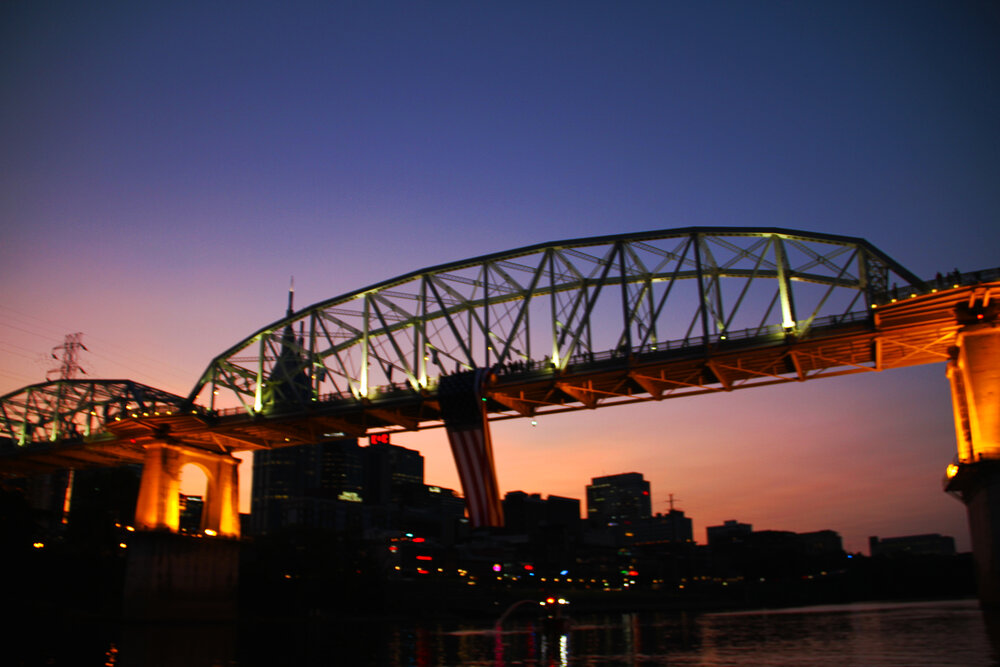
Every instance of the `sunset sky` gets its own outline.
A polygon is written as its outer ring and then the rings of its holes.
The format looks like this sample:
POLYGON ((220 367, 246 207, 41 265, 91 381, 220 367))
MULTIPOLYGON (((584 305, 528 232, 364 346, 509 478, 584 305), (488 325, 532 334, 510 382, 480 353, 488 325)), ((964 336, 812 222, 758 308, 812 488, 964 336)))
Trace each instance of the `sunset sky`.
MULTIPOLYGON (((128 378, 186 396, 212 357, 283 314, 291 275, 300 307, 424 267, 526 245, 581 237, 701 225, 790 228, 865 238, 919 276, 1000 266, 1000 10, 991 2, 169 2, 13 2, 0 5, 0 394, 40 380, 55 364, 49 353, 68 333, 84 332, 81 365, 92 378, 128 378)), ((735 518, 759 529, 837 530, 850 550, 867 552, 867 537, 936 532, 954 536, 960 549, 970 548, 963 506, 940 490, 944 467, 955 454, 955 436, 943 364, 556 416, 497 423, 493 432, 501 488, 582 498, 591 477, 635 470, 652 482, 654 510, 667 511, 669 493, 694 521, 696 540, 705 542, 705 527, 735 518)), ((442 429, 394 437, 425 454, 428 483, 459 487, 442 429)))

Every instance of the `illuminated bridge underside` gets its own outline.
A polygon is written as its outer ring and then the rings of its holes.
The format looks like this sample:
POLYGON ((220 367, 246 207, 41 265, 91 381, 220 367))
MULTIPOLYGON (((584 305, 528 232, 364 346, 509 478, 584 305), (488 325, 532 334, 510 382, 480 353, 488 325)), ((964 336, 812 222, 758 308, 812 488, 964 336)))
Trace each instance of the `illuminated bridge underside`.
MULTIPOLYGON (((959 327, 953 314, 957 305, 980 299, 991 291, 994 299, 1000 296, 1000 282, 938 291, 875 308, 869 318, 859 313, 857 321, 815 328, 807 341, 788 336, 722 341, 714 345, 620 358, 609 355, 559 371, 551 369, 495 373, 485 392, 491 420, 544 414, 746 388, 947 361, 959 327)), ((338 400, 313 403, 307 410, 253 417, 241 412, 218 416, 194 415, 132 419, 108 425, 122 440, 159 441, 165 432, 179 441, 214 450, 247 450, 311 443, 344 435, 360 436, 371 430, 406 430, 442 426, 436 395, 429 391, 419 393, 400 390, 394 395, 378 396, 368 401, 338 400)))

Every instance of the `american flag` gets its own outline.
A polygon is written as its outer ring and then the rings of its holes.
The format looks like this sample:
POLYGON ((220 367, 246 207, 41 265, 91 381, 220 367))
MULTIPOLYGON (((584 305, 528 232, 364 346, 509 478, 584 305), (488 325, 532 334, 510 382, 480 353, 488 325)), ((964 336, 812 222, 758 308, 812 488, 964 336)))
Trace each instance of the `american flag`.
POLYGON ((503 525, 503 516, 496 476, 485 406, 482 396, 482 389, 488 375, 488 369, 478 369, 441 377, 439 384, 439 398, 446 429, 465 497, 470 521, 474 527, 503 525))

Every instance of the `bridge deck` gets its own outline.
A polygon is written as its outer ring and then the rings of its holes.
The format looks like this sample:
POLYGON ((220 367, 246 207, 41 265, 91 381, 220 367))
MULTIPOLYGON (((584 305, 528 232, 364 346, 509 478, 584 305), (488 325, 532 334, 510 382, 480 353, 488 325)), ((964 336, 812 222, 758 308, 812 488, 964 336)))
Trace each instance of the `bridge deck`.
MULTIPOLYGON (((498 368, 487 389, 488 409, 493 420, 584 409, 769 385, 946 361, 961 324, 956 317, 957 306, 1000 296, 999 281, 934 292, 906 299, 811 328, 807 340, 775 333, 749 337, 710 340, 707 345, 666 345, 631 355, 606 354, 575 360, 562 372, 539 366, 498 368)), ((232 452, 310 443, 346 435, 359 437, 372 430, 412 430, 441 426, 441 417, 434 390, 415 391, 398 388, 386 388, 374 398, 363 400, 340 396, 328 397, 303 410, 253 416, 241 411, 139 416, 109 423, 106 432, 86 440, 37 445, 3 453, 1 466, 7 474, 74 466, 102 465, 142 461, 143 443, 170 442, 216 451, 232 452)))

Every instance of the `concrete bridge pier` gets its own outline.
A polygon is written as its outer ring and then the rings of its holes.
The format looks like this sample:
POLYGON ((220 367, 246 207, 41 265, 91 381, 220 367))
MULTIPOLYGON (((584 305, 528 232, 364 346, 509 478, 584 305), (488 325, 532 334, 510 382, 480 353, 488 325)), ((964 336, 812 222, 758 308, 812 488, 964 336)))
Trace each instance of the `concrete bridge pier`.
POLYGON ((237 459, 231 456, 173 444, 155 443, 147 446, 136 512, 136 526, 139 530, 129 542, 123 609, 127 617, 145 619, 230 619, 235 617, 237 605, 240 526, 239 521, 237 459), (192 462, 205 472, 208 481, 201 523, 201 534, 195 536, 179 534, 179 497, 181 468, 192 462))
POLYGON ((238 538, 240 534, 238 502, 238 460, 228 454, 218 454, 199 449, 164 443, 154 443, 145 446, 145 457, 136 512, 136 527, 142 530, 166 530, 178 533, 180 515, 179 502, 181 468, 188 464, 195 464, 205 473, 208 481, 201 522, 201 529, 214 535, 238 538))
POLYGON ((990 294, 982 295, 957 309, 956 315, 963 326, 958 332, 948 365, 947 374, 951 384, 958 451, 957 463, 949 466, 946 490, 960 498, 967 508, 980 600, 985 607, 1000 608, 1000 328, 997 321, 997 302, 990 303, 990 294))

